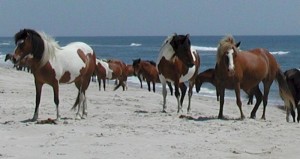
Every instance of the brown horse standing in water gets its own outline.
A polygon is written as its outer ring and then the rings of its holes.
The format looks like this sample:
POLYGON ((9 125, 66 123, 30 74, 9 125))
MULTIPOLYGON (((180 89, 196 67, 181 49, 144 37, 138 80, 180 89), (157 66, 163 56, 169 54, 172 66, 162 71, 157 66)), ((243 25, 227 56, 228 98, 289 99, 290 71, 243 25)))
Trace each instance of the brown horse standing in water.
POLYGON ((166 110, 166 97, 167 93, 166 86, 167 81, 173 83, 175 87, 175 96, 177 100, 178 106, 178 111, 176 112, 182 111, 182 105, 184 96, 186 92, 186 87, 184 82, 189 81, 189 89, 188 93, 189 99, 187 111, 188 112, 190 111, 190 107, 192 94, 192 90, 195 83, 195 79, 198 73, 199 68, 200 64, 200 58, 196 50, 191 48, 191 43, 189 38, 189 34, 185 35, 180 35, 174 34, 166 38, 162 45, 157 61, 157 68, 159 73, 159 77, 162 84, 163 106, 163 112, 167 111, 166 110), (179 88, 181 89, 181 99, 179 99, 180 95, 179 88))
POLYGON ((13 63, 17 65, 29 55, 32 55, 28 62, 34 75, 36 91, 36 105, 32 121, 36 121, 38 118, 41 93, 43 84, 48 84, 52 86, 54 94, 54 102, 56 105, 57 119, 60 119, 59 106, 59 83, 70 83, 74 82, 79 91, 73 109, 78 106, 78 111, 76 115, 76 119, 86 118, 87 114, 87 106, 85 93, 89 85, 91 77, 95 68, 95 54, 91 47, 84 43, 78 42, 71 43, 61 48, 54 39, 45 34, 29 29, 25 29, 15 34, 15 41, 16 47, 12 59, 13 63))
POLYGON ((255 95, 256 99, 256 103, 251 113, 251 118, 255 118, 257 110, 262 100, 264 106, 263 110, 262 119, 265 119, 265 112, 268 100, 268 96, 270 88, 275 78, 278 82, 280 91, 286 100, 293 102, 293 98, 282 73, 276 60, 266 49, 259 48, 247 51, 241 51, 238 49, 232 36, 228 36, 220 41, 217 52, 216 73, 217 90, 220 94, 220 103, 219 118, 223 118, 223 110, 225 91, 226 85, 231 85, 232 83, 235 91, 236 97, 236 102, 239 108, 241 116, 241 120, 245 118, 242 109, 242 105, 240 97, 240 89, 243 89, 248 95, 251 91, 255 95), (262 96, 262 94, 259 88, 259 83, 262 82, 264 88, 264 92, 262 96))
MULTIPOLYGON (((216 87, 216 85, 215 70, 213 67, 202 72, 197 75, 195 84, 196 86, 196 91, 198 94, 200 90, 203 83, 210 83, 214 86, 216 87)), ((253 94, 248 94, 249 99, 247 104, 250 105, 254 104, 253 103, 253 94)), ((234 87, 233 83, 229 84, 230 83, 226 83, 230 85, 226 85, 225 88, 228 89, 233 90, 234 88, 234 87)), ((217 101, 219 101, 219 96, 220 96, 218 91, 216 91, 217 101)))

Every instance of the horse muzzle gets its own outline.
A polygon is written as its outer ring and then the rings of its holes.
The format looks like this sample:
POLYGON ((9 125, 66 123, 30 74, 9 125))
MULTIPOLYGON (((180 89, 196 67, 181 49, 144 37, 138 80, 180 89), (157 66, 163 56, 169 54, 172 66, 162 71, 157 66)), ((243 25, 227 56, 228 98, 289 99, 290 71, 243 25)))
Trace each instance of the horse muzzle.
POLYGON ((186 66, 190 68, 194 66, 194 63, 190 63, 186 64, 186 66))

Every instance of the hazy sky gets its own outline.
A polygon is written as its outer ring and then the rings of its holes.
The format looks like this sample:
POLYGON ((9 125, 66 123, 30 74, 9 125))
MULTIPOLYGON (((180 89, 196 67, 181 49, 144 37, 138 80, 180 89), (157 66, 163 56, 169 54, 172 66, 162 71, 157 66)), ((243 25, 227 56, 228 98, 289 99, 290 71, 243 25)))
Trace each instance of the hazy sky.
POLYGON ((189 33, 192 35, 223 35, 227 34, 238 35, 300 35, 300 0, 0 0, 0 36, 12 36, 22 28, 31 28, 36 30, 43 31, 53 36, 97 36, 160 35, 165 36, 175 32, 182 34, 189 33))

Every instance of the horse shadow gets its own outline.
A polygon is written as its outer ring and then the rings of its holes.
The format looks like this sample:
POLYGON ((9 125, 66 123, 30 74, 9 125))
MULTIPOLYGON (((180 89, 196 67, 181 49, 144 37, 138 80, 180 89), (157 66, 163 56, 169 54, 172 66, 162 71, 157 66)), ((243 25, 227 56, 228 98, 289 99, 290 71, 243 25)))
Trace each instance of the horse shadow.
POLYGON ((223 120, 227 121, 234 120, 232 121, 241 120, 240 118, 232 118, 224 116, 222 119, 219 119, 218 116, 203 116, 193 117, 189 115, 180 115, 179 118, 182 119, 190 120, 195 121, 203 121, 218 120, 223 120))

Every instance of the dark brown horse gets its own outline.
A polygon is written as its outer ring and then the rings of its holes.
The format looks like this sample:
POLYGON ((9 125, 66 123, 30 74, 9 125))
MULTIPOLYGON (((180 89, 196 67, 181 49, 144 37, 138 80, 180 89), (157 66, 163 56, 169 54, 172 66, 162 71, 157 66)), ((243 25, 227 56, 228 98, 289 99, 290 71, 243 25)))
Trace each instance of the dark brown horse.
POLYGON ((196 76, 197 76, 200 64, 200 58, 196 50, 191 48, 191 43, 189 38, 189 34, 185 35, 180 35, 174 34, 166 38, 161 47, 159 55, 157 61, 157 68, 159 73, 159 77, 162 84, 163 106, 163 112, 167 111, 166 110, 166 94, 167 96, 166 83, 167 81, 173 83, 175 87, 175 96, 177 100, 178 106, 178 111, 176 112, 182 111, 182 105, 184 96, 186 92, 186 87, 184 82, 189 81, 189 89, 188 93, 189 99, 187 111, 188 113, 190 110, 191 100, 192 94, 192 90, 195 83, 196 76), (179 99, 180 95, 179 88, 181 89, 181 99, 179 99))
POLYGON ((39 32, 29 29, 24 29, 15 34, 15 41, 16 47, 12 59, 13 63, 17 65, 28 55, 34 56, 28 60, 35 80, 36 94, 36 105, 32 121, 36 121, 38 118, 41 93, 43 84, 48 84, 53 87, 54 97, 54 102, 56 106, 57 114, 57 119, 60 119, 59 106, 59 83, 74 83, 78 89, 78 94, 73 109, 75 109, 78 105, 78 111, 76 115, 76 119, 86 118, 87 114, 87 103, 85 93, 89 85, 91 77, 95 68, 95 55, 91 47, 84 43, 78 42, 71 43, 61 48, 54 39, 44 33, 39 32))
MULTIPOLYGON (((215 70, 213 67, 202 72, 197 75, 195 84, 196 86, 196 91, 198 94, 200 90, 203 83, 209 83, 216 87, 216 85, 215 70)), ((254 104, 253 103, 253 94, 248 94, 249 99, 247 104, 250 105, 254 104)), ((226 89, 233 90, 234 88, 234 87, 233 83, 226 83, 229 84, 225 86, 226 89)), ((219 101, 219 96, 220 96, 218 91, 216 91, 217 101, 219 101)))
POLYGON ((284 79, 284 76, 278 65, 275 58, 265 49, 259 48, 247 51, 240 51, 237 47, 232 36, 228 36, 220 41, 217 52, 216 73, 216 83, 217 90, 220 94, 220 103, 219 118, 223 118, 223 110, 225 91, 226 86, 232 84, 235 91, 236 97, 236 102, 239 108, 241 116, 241 120, 245 118, 242 109, 242 105, 240 97, 240 89, 243 89, 248 95, 251 91, 255 95, 256 99, 256 103, 251 113, 251 118, 255 118, 257 110, 262 100, 264 106, 263 110, 262 119, 265 119, 265 112, 268 100, 268 96, 270 88, 275 78, 277 80, 279 85, 280 91, 286 100, 290 101, 294 100, 284 79), (264 90, 264 93, 262 94, 259 88, 259 83, 262 82, 264 90))
MULTIPOLYGON (((285 102, 285 103, 287 114, 286 119, 288 123, 289 119, 289 115, 291 112, 293 119, 294 123, 295 121, 295 109, 297 109, 297 122, 299 122, 300 120, 300 106, 298 105, 300 100, 300 73, 299 69, 293 68, 294 69, 290 69, 284 72, 284 74, 286 78, 287 83, 291 92, 293 96, 295 106, 294 104, 290 102, 286 100, 285 100, 284 96, 282 97, 285 102)), ((281 93, 280 95, 282 95, 281 93)))
POLYGON ((121 85, 123 88, 123 90, 125 90, 127 79, 127 68, 125 63, 120 60, 106 60, 108 61, 97 59, 96 61, 96 65, 95 74, 97 75, 99 86, 99 90, 101 90, 101 79, 103 82, 103 87, 105 91, 106 84, 105 80, 107 79, 111 80, 115 79, 118 80, 118 84, 117 85, 114 89, 115 90, 119 88, 121 85))

